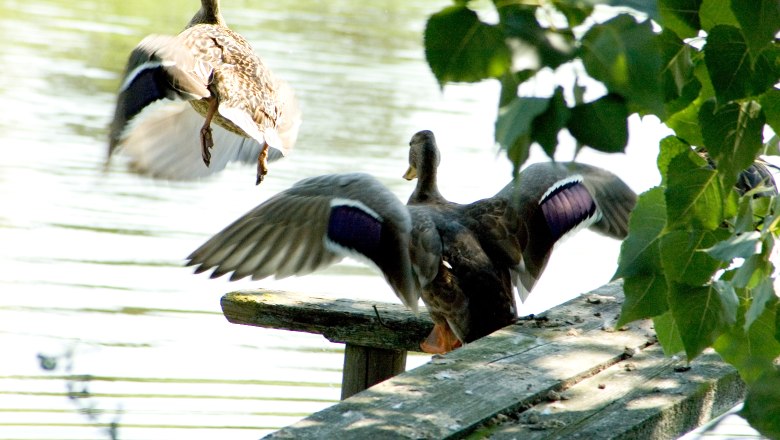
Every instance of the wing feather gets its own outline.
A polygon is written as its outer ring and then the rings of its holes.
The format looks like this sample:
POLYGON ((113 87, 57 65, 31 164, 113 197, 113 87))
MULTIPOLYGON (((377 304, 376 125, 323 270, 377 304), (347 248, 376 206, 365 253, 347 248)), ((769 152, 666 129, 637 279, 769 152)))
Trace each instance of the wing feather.
POLYGON ((229 225, 210 239, 188 257, 188 265, 197 266, 196 273, 213 268, 212 277, 218 277, 232 272, 231 280, 251 276, 253 280, 271 276, 281 278, 293 275, 302 275, 334 263, 347 255, 361 253, 380 269, 397 295, 411 308, 415 309, 420 289, 415 282, 409 251, 411 228, 411 217, 405 206, 386 188, 370 175, 353 173, 321 176, 303 180, 292 187, 272 197, 229 225), (347 219, 358 223, 339 223, 329 228, 335 216, 342 216, 345 206, 361 214, 347 219), (367 228, 360 228, 361 222, 373 222, 377 224, 367 228), (340 240, 341 246, 334 246, 332 240, 340 240), (338 229, 338 236, 328 236, 334 231, 338 229), (380 231, 379 235, 366 232, 380 231))

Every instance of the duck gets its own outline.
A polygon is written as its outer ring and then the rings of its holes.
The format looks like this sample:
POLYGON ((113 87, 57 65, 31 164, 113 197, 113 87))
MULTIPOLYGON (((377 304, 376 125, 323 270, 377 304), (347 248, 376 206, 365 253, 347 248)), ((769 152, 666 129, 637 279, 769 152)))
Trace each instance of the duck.
POLYGON ((124 76, 119 89, 114 116, 110 126, 107 164, 120 147, 130 156, 132 169, 139 173, 170 180, 188 180, 207 176, 224 169, 228 162, 237 161, 257 164, 255 184, 259 184, 268 172, 267 163, 287 155, 296 142, 301 119, 301 112, 292 89, 288 83, 277 78, 256 54, 246 39, 229 28, 221 12, 219 0, 201 0, 201 6, 181 33, 175 36, 149 34, 130 53, 124 76))
POLYGON ((573 162, 543 162, 529 166, 494 196, 466 204, 451 202, 440 193, 436 180, 440 154, 433 132, 426 130, 414 134, 409 144, 409 167, 402 177, 418 181, 406 204, 373 176, 363 173, 330 174, 308 178, 273 196, 221 230, 188 256, 186 264, 199 273, 212 269, 211 278, 230 274, 230 279, 300 276, 328 266, 349 255, 376 265, 401 302, 416 313, 420 298, 428 310, 435 326, 419 346, 426 353, 446 353, 517 321, 516 293, 524 301, 543 272, 556 242, 585 226, 618 240, 627 236, 629 215, 636 203, 636 194, 616 175, 599 167, 573 162))
MULTIPOLYGON (((777 186, 770 168, 780 171, 780 167, 770 163, 761 158, 756 158, 749 166, 740 172, 734 185, 734 189, 740 197, 748 194, 753 198, 778 196, 778 191, 777 186)), ((717 168, 717 164, 709 154, 708 150, 704 147, 697 147, 693 149, 698 155, 707 161, 707 167, 713 170, 717 168)))

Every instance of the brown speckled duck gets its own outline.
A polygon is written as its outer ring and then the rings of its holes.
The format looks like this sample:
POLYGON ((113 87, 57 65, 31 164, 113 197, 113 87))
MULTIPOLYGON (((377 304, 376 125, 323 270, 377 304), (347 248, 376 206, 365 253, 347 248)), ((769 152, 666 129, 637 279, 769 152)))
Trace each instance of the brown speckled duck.
POLYGON ((109 158, 120 145, 131 158, 133 166, 138 172, 168 179, 188 179, 202 177, 223 169, 229 161, 239 161, 257 164, 256 182, 260 183, 267 172, 267 162, 285 155, 294 145, 300 123, 300 113, 291 88, 285 83, 275 78, 242 36, 228 28, 221 13, 218 0, 201 0, 201 7, 184 30, 177 36, 152 35, 145 38, 131 53, 119 94, 114 118, 110 128, 109 158))
POLYGON ((439 152, 432 132, 424 130, 412 136, 406 179, 419 178, 415 189, 406 206, 377 180, 366 174, 334 174, 305 179, 261 204, 218 233, 190 255, 188 265, 197 266, 196 274, 215 267, 211 277, 218 277, 231 272, 231 281, 249 276, 255 279, 305 274, 333 263, 348 255, 363 257, 376 265, 403 303, 415 311, 419 297, 425 303, 436 325, 421 347, 426 352, 443 353, 488 334, 515 321, 517 315, 514 293, 517 289, 523 301, 543 271, 555 243, 564 235, 585 225, 614 238, 625 238, 629 214, 636 202, 636 194, 612 173, 592 166, 574 163, 541 163, 530 166, 521 172, 516 185, 511 183, 493 197, 462 205, 447 201, 439 192, 436 181, 439 152))

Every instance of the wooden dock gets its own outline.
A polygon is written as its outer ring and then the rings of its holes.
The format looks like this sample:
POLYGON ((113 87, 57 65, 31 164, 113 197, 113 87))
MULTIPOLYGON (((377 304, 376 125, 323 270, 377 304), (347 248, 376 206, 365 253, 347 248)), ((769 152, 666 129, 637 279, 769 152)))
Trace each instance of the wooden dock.
POLYGON ((280 292, 233 292, 222 297, 223 314, 233 323, 320 333, 331 341, 347 344, 342 394, 345 400, 266 437, 273 439, 366 439, 424 439, 490 438, 494 439, 589 438, 675 438, 720 415, 742 399, 745 388, 736 371, 713 352, 705 353, 689 365, 683 359, 664 357, 649 320, 614 329, 623 298, 621 282, 607 285, 560 305, 539 316, 527 318, 443 356, 434 356, 429 363, 402 374, 406 350, 415 350, 432 325, 425 312, 417 316, 397 305, 314 298, 280 292))

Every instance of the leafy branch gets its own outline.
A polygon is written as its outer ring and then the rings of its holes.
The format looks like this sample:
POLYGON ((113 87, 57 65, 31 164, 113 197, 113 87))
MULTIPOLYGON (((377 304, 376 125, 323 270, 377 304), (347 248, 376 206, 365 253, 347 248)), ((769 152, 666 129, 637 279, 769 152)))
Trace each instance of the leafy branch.
POLYGON ((623 278, 626 298, 618 325, 652 317, 661 344, 668 354, 684 351, 690 361, 710 346, 739 370, 749 389, 742 415, 766 436, 780 437, 780 419, 770 415, 780 409, 780 372, 776 365, 780 350, 780 317, 772 257, 780 229, 780 199, 768 172, 757 162, 759 155, 780 155, 776 133, 780 133, 780 42, 780 2, 763 0, 611 0, 493 0, 498 23, 486 23, 468 0, 460 0, 429 18, 425 31, 426 58, 441 87, 452 82, 500 81, 501 91, 494 136, 517 171, 527 159, 532 145, 537 144, 553 159, 560 131, 567 130, 581 146, 607 152, 623 152, 629 136, 627 118, 632 114, 656 116, 676 134, 661 140, 657 164, 663 181, 641 195, 631 220, 629 237, 623 243, 615 278, 623 278), (551 96, 520 96, 520 86, 542 72, 566 67, 577 73, 572 84, 556 84, 551 96), (582 85, 598 82, 607 92, 585 103, 582 85), (593 11, 604 6, 617 7, 609 20, 598 22, 593 11))

